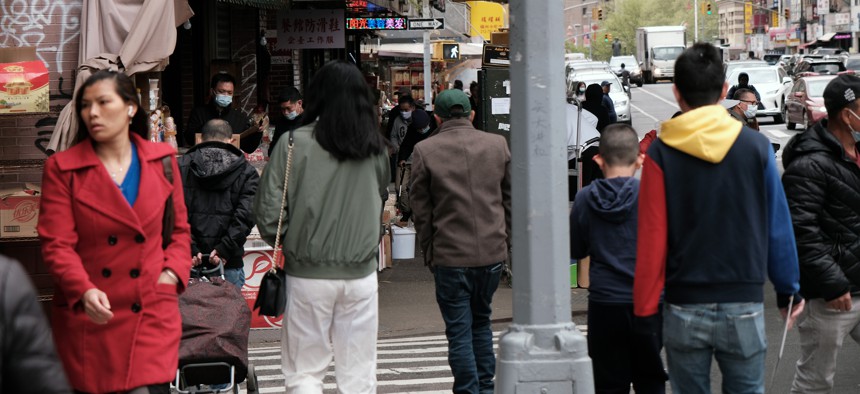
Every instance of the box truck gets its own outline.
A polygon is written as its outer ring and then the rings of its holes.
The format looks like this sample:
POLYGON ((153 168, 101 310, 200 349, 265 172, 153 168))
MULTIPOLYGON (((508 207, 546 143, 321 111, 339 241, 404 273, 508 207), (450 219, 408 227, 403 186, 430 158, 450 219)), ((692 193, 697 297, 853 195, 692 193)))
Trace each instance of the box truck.
POLYGON ((645 83, 653 83, 658 80, 663 79, 673 80, 675 59, 683 52, 686 46, 686 26, 653 26, 651 27, 641 27, 636 29, 636 57, 642 62, 641 69, 645 83))

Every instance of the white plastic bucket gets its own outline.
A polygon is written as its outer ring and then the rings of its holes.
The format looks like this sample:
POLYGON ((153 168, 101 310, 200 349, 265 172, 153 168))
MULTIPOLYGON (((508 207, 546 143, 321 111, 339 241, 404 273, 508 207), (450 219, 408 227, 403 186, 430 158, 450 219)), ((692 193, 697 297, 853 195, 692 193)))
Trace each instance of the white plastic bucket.
POLYGON ((394 225, 392 228, 393 235, 392 246, 392 259, 415 259, 416 232, 413 227, 401 227, 394 225))

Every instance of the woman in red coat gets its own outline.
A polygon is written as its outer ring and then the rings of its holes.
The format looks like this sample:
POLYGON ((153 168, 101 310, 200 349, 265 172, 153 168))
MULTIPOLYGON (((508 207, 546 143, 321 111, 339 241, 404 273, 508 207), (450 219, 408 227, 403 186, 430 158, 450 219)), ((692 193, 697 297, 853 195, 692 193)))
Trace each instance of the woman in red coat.
POLYGON ((177 298, 187 282, 190 271, 190 233, 179 172, 175 159, 171 159, 174 177, 173 185, 167 180, 162 159, 176 153, 168 144, 155 144, 148 141, 146 121, 131 81, 126 75, 100 70, 86 81, 75 96, 76 110, 80 118, 78 143, 69 150, 55 154, 45 164, 38 231, 42 242, 43 257, 54 279, 56 291, 52 313, 52 326, 59 354, 73 388, 82 393, 167 393, 177 367, 181 325, 177 298), (172 195, 175 223, 169 246, 162 250, 162 224, 167 198, 172 195))

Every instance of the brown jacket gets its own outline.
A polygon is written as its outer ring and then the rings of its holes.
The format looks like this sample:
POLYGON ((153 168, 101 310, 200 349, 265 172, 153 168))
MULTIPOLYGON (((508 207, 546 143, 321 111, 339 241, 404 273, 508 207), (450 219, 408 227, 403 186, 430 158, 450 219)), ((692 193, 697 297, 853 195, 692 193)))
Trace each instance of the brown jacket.
POLYGON ((417 144, 413 154, 410 195, 414 221, 420 245, 425 252, 426 264, 450 267, 481 267, 507 260, 510 239, 510 211, 511 207, 510 168, 511 155, 505 139, 501 136, 476 130, 468 119, 453 119, 443 123, 435 135, 417 144))

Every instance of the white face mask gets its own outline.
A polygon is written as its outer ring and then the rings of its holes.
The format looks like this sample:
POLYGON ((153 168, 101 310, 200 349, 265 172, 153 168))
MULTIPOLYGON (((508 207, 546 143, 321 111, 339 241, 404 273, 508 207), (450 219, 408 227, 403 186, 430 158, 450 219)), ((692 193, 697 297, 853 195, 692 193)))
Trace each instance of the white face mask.
POLYGON ((215 96, 215 103, 220 107, 225 108, 229 106, 232 102, 232 96, 229 95, 219 94, 215 96))
MULTIPOLYGON (((852 126, 851 128, 851 133, 855 141, 856 142, 860 142, 860 131, 856 131, 852 126)), ((860 120, 860 116, 859 116, 853 111, 849 109, 849 111, 853 116, 859 120, 860 120)))
POLYGON ((744 111, 744 115, 749 119, 752 119, 756 117, 757 110, 757 106, 756 105, 748 104, 747 110, 744 111))
POLYGON ((293 111, 285 115, 287 119, 292 120, 294 120, 298 115, 297 111, 293 111))
POLYGON ((411 118, 412 112, 413 111, 402 111, 401 114, 402 118, 407 120, 411 118))
POLYGON ((430 130, 430 128, 431 127, 427 126, 421 130, 420 133, 421 134, 423 135, 424 134, 428 133, 430 130))

